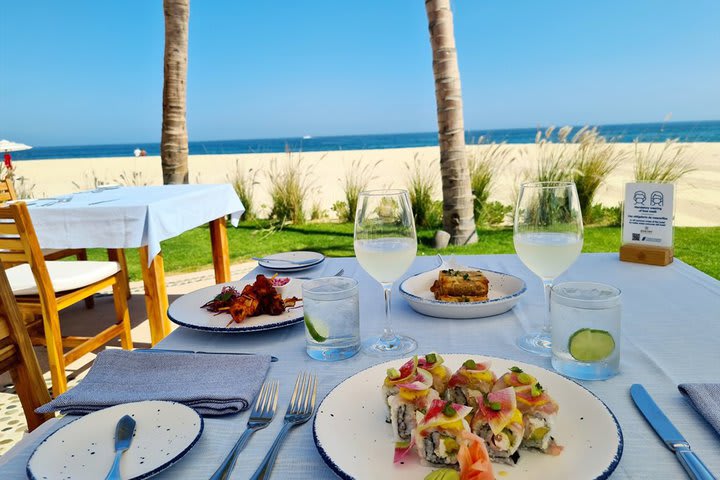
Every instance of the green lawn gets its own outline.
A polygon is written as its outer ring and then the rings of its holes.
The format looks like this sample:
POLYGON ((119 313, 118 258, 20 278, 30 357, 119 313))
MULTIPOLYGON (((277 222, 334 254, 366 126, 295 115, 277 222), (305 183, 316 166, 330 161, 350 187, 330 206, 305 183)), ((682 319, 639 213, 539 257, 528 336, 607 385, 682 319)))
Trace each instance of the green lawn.
MULTIPOLYGON (((272 253, 293 250, 315 250, 332 257, 353 256, 353 224, 324 223, 285 227, 281 230, 272 230, 267 222, 243 222, 238 228, 228 227, 231 261, 235 262, 272 253)), ((677 257, 715 278, 720 279, 720 227, 677 227, 675 231, 675 253, 677 257)), ((178 237, 162 242, 166 272, 191 271, 209 267, 212 261, 208 227, 200 227, 185 233, 178 237)), ((431 254, 439 253, 478 254, 513 253, 512 229, 479 229, 479 242, 474 245, 459 247, 449 247, 439 252, 429 246, 435 231, 419 230, 419 254, 431 254)), ((583 253, 617 252, 620 245, 620 229, 612 227, 586 227, 583 253)), ((137 252, 128 251, 128 260, 131 276, 135 281, 141 277, 137 252)), ((90 259, 106 259, 104 250, 90 250, 90 259)))

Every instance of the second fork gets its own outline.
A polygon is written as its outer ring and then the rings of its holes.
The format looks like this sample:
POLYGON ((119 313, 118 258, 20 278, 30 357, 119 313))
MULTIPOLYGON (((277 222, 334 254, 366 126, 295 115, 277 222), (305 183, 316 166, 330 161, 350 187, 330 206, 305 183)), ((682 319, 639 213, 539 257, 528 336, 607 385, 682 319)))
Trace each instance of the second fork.
POLYGON ((267 382, 262 385, 255 404, 251 412, 247 427, 223 462, 212 476, 210 480, 222 480, 227 479, 234 468, 238 456, 251 435, 256 431, 267 427, 272 420, 276 411, 279 386, 279 381, 275 381, 267 382))
POLYGON ((292 396, 286 412, 283 426, 265 457, 256 471, 251 478, 251 480, 260 480, 269 479, 271 471, 276 459, 282 441, 291 427, 307 422, 312 416, 314 412, 317 389, 317 377, 309 373, 301 373, 297 378, 292 396))

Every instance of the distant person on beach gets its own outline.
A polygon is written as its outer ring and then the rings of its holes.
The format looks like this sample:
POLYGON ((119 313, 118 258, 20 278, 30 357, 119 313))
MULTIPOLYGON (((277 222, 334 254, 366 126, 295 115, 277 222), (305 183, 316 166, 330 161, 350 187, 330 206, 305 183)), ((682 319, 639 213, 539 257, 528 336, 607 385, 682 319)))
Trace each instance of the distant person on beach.
POLYGON ((136 148, 133 152, 135 157, 139 157, 141 154, 141 150, 138 148, 136 148))
POLYGON ((147 156, 147 154, 146 150, 142 149, 140 152, 140 156, 147 156))

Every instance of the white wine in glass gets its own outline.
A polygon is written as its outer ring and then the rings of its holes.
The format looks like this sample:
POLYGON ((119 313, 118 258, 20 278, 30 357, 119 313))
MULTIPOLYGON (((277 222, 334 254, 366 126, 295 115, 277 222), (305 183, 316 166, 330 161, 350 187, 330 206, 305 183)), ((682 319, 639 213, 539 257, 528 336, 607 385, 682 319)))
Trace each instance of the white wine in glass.
POLYGON ((412 338, 395 333, 392 328, 391 317, 391 291, 393 283, 407 271, 415 258, 417 250, 417 241, 413 214, 407 190, 372 190, 359 193, 354 232, 354 248, 357 259, 364 270, 383 286, 385 299, 385 323, 382 335, 375 337, 363 342, 363 350, 372 355, 398 355, 410 352, 417 348, 417 343, 412 338))
POLYGON ((514 232, 513 239, 516 252, 524 264, 543 281, 545 293, 545 304, 542 331, 524 335, 518 339, 518 345, 526 351, 545 356, 551 356, 551 343, 549 314, 551 289, 554 279, 563 273, 575 262, 581 251, 583 243, 583 229, 582 216, 575 184, 571 182, 530 182, 522 184, 514 217, 514 232))

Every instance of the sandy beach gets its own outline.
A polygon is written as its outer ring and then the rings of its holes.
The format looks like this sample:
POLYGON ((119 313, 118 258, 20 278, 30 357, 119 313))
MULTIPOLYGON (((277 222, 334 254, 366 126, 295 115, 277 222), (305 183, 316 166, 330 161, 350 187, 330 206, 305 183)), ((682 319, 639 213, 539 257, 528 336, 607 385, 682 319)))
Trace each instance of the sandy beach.
MULTIPOLYGON (((316 203, 332 218, 332 204, 344 198, 343 181, 355 161, 359 161, 361 166, 378 164, 375 168, 370 188, 405 187, 416 160, 422 169, 437 173, 436 179, 435 198, 441 198, 438 147, 295 153, 290 156, 276 153, 260 154, 195 155, 189 157, 190 183, 225 183, 235 179, 238 169, 242 172, 258 172, 253 198, 261 216, 269 211, 270 199, 267 188, 271 162, 276 162, 279 167, 290 161, 300 165, 311 188, 306 210, 316 203)), ((96 181, 129 185, 162 184, 162 176, 159 156, 19 161, 15 163, 16 175, 24 179, 22 189, 36 199, 93 188, 96 181)), ((680 226, 720 226, 720 143, 687 143, 686 154, 696 169, 681 179, 677 186, 675 225, 680 226)), ((511 204, 514 190, 522 177, 523 171, 536 165, 538 148, 533 144, 523 145, 510 145, 514 159, 498 177, 491 199, 511 204)), ((598 190, 596 201, 608 206, 616 205, 621 201, 624 184, 633 180, 633 159, 630 155, 598 190)), ((618 144, 629 153, 634 148, 632 144, 618 144)), ((469 149, 484 149, 488 146, 473 146, 469 149)))

